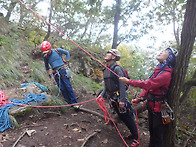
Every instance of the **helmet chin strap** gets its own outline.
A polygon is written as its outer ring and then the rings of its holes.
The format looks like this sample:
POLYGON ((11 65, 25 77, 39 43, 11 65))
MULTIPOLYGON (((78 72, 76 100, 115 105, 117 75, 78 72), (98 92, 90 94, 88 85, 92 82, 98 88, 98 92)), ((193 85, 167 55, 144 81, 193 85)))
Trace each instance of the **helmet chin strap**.
POLYGON ((114 60, 115 62, 115 59, 109 58, 111 59, 107 59, 106 62, 108 62, 114 60))

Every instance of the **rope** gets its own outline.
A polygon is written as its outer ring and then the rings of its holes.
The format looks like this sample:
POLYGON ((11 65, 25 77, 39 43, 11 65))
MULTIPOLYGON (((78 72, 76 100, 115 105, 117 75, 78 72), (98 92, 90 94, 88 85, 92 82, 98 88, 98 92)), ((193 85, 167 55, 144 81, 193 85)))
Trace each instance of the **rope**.
POLYGON ((136 124, 137 128, 138 136, 139 147, 141 147, 140 141, 139 132, 138 120, 137 109, 136 104, 135 107, 135 112, 136 120, 136 124))
POLYGON ((11 101, 6 103, 8 104, 0 108, 0 132, 2 132, 9 128, 14 128, 14 126, 12 126, 12 123, 9 117, 8 110, 9 108, 22 104, 29 104, 29 103, 34 101, 36 103, 34 104, 42 103, 46 101, 47 101, 46 96, 42 94, 32 94, 32 93, 28 95, 25 99, 26 100, 21 100, 11 99, 9 100, 11 101))
POLYGON ((99 97, 96 99, 96 101, 98 105, 102 110, 104 112, 105 120, 106 123, 109 123, 109 119, 107 113, 108 115, 108 112, 105 105, 105 100, 103 98, 99 97))
POLYGON ((22 89, 23 88, 30 85, 34 84, 42 90, 42 92, 45 92, 49 90, 44 86, 40 84, 35 82, 30 82, 32 83, 25 83, 21 84, 22 89))
POLYGON ((7 100, 10 98, 5 96, 5 91, 1 90, 0 93, 0 107, 5 106, 7 104, 7 100))
POLYGON ((51 108, 64 107, 78 105, 82 104, 96 100, 96 99, 97 98, 86 101, 81 102, 73 104, 62 105, 50 106, 40 106, 32 105, 22 104, 10 102, 8 102, 8 104, 12 104, 20 106, 30 107, 37 108, 51 108))
POLYGON ((105 101, 101 96, 97 98, 96 99, 97 103, 100 107, 104 113, 105 117, 106 124, 107 123, 109 123, 109 117, 110 119, 115 127, 115 128, 119 134, 119 135, 127 147, 129 147, 129 146, 124 139, 121 134, 118 128, 112 118, 105 106, 105 101))

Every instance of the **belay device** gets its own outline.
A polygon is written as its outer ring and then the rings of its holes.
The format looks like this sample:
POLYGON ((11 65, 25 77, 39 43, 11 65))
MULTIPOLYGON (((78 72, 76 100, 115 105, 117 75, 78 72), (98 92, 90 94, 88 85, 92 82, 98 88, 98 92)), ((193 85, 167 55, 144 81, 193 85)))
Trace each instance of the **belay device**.
POLYGON ((170 123, 174 121, 172 120, 176 119, 174 117, 174 113, 172 109, 171 109, 169 105, 165 100, 161 105, 161 109, 162 121, 164 125, 165 123, 165 125, 170 123))

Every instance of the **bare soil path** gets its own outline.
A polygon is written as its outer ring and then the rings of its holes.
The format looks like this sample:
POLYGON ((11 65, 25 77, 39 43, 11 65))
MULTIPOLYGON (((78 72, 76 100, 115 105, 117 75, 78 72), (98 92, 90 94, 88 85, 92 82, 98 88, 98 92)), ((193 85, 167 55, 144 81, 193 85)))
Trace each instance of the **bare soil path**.
MULTIPOLYGON (((56 109, 52 108, 32 108, 34 110, 22 116, 16 118, 19 124, 19 128, 15 129, 9 129, 4 132, 0 134, 0 146, 7 147, 11 147, 15 144, 16 147, 79 147, 83 146, 90 147, 122 147, 126 146, 116 130, 112 123, 106 124, 104 119, 99 116, 85 112, 81 111, 77 111, 71 107, 67 107, 65 113, 60 113, 60 111, 56 109), (25 133, 26 131, 30 132, 29 135, 25 133)), ((141 147, 147 147, 148 142, 149 138, 147 126, 147 120, 143 118, 139 118, 139 129, 140 135, 141 147)), ((92 101, 81 105, 81 108, 85 108, 90 110, 95 111, 103 115, 102 111, 99 107, 96 101, 92 101)), ((91 94, 85 94, 86 96, 80 94, 80 92, 75 92, 78 97, 78 102, 85 101, 96 98, 91 94)), ((129 131, 121 121, 117 125, 119 130, 123 136, 129 135, 129 131)), ((127 144, 131 145, 131 141, 127 141, 127 144)), ((109 109, 107 102, 106 105, 109 109)))

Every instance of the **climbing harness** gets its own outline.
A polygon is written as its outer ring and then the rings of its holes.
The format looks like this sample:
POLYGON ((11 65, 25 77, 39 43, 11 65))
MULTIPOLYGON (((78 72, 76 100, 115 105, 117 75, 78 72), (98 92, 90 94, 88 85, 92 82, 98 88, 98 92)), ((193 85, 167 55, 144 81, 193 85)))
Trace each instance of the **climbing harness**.
POLYGON ((161 105, 161 113, 163 125, 164 123, 165 125, 170 123, 174 121, 175 117, 174 119, 174 113, 172 109, 171 109, 169 105, 165 100, 161 105))
MULTIPOLYGON (((160 101, 161 103, 161 112, 162 120, 163 124, 168 124, 174 121, 175 117, 174 119, 174 113, 170 106, 169 105, 166 101, 166 97, 167 93, 165 92, 164 96, 163 93, 160 97, 156 98, 156 96, 149 94, 148 93, 147 99, 148 101, 157 102, 155 101, 160 101)), ((159 72, 156 76, 156 77, 160 74, 166 70, 163 70, 159 72)), ((150 76, 149 78, 152 78, 152 75, 155 73, 153 72, 150 76)), ((163 89, 164 88, 160 87, 161 91, 163 91, 163 89)), ((154 76, 153 78, 155 78, 154 76)))
MULTIPOLYGON (((64 65, 59 68, 55 70, 53 70, 53 73, 55 73, 64 68, 65 68, 66 72, 66 75, 62 75, 61 76, 62 79, 63 77, 64 76, 68 77, 66 78, 71 78, 71 74, 70 69, 69 62, 68 62, 60 55, 58 50, 56 48, 54 49, 62 59, 64 63, 64 65), (66 66, 67 66, 67 67, 66 68, 66 66)), ((47 59, 48 58, 48 54, 45 54, 45 58, 47 59)), ((54 77, 55 77, 55 76, 54 75, 54 77)), ((55 80, 55 79, 54 78, 54 80, 55 80)))

